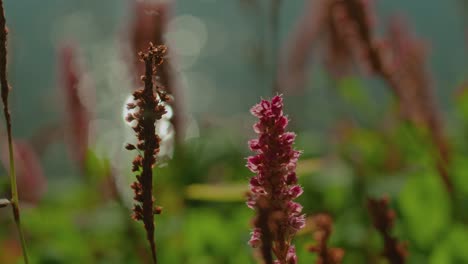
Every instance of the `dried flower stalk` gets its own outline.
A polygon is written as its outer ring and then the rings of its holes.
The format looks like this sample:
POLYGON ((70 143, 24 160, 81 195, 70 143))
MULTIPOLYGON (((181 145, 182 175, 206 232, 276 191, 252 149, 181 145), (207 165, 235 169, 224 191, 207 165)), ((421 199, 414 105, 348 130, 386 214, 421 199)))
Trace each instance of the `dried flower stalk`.
POLYGON ((451 153, 437 106, 431 90, 430 79, 426 69, 426 52, 423 42, 411 35, 407 28, 401 23, 392 22, 390 29, 390 40, 377 42, 373 37, 372 25, 369 21, 370 7, 362 0, 347 0, 343 2, 348 11, 349 16, 359 30, 357 37, 361 42, 362 57, 371 71, 386 81, 399 102, 399 106, 404 118, 414 124, 422 127, 427 130, 432 141, 437 150, 436 164, 439 173, 448 192, 453 192, 453 184, 449 176, 448 168, 451 158, 451 153), (387 55, 393 56, 393 60, 388 60, 387 55))
POLYGON ((161 207, 154 207, 153 186, 152 188, 153 174, 152 169, 156 161, 156 156, 159 151, 160 143, 160 138, 155 133, 155 122, 160 119, 166 112, 163 102, 169 101, 169 97, 162 88, 154 84, 154 79, 159 66, 163 63, 166 50, 166 46, 154 46, 150 41, 150 45, 147 51, 139 53, 141 59, 145 64, 145 75, 140 78, 144 81, 144 87, 137 90, 133 93, 136 103, 131 103, 127 105, 128 109, 133 109, 138 108, 137 113, 131 113, 126 117, 128 122, 136 120, 137 124, 133 127, 138 139, 138 145, 127 144, 126 149, 131 150, 137 149, 143 153, 137 155, 133 162, 133 167, 132 171, 139 173, 136 177, 137 179, 131 186, 135 193, 134 199, 136 203, 133 209, 133 219, 143 222, 151 249, 153 262, 157 264, 156 247, 154 239, 154 214, 161 214, 161 207))
POLYGON ((342 0, 337 2, 341 7, 342 39, 358 57, 363 64, 373 73, 386 81, 399 102, 399 106, 404 118, 414 124, 421 126, 428 131, 430 138, 437 150, 436 165, 447 190, 451 193, 453 189, 453 184, 449 176, 448 169, 451 157, 451 153, 437 106, 431 90, 430 79, 426 70, 425 58, 426 54, 422 41, 411 35, 407 28, 401 23, 392 22, 390 29, 390 38, 386 41, 378 41, 374 38, 370 1, 366 0, 342 0), (388 55, 394 60, 388 60, 388 55))
POLYGON ((382 254, 392 264, 403 264, 406 262, 406 258, 408 254, 405 244, 399 242, 396 238, 391 235, 391 231, 394 225, 395 217, 395 212, 389 208, 389 199, 385 197, 381 199, 368 199, 368 209, 374 225, 375 227, 381 235, 384 241, 384 250, 382 254))
POLYGON ((314 229, 314 238, 317 244, 309 248, 309 251, 317 253, 316 264, 341 264, 344 256, 344 250, 340 248, 329 248, 327 244, 332 232, 333 228, 333 221, 331 217, 327 214, 318 214, 313 217, 314 229))
POLYGON ((259 135, 258 139, 254 139, 249 142, 250 148, 258 154, 250 157, 249 156, 247 166, 256 175, 250 179, 250 195, 247 204, 250 208, 258 210, 254 228, 249 244, 255 248, 261 246, 265 263, 290 264, 297 263, 297 258, 292 240, 298 230, 306 226, 301 204, 292 201, 302 194, 303 190, 297 183, 295 169, 300 152, 292 148, 295 137, 294 133, 284 131, 289 121, 283 114, 283 102, 281 96, 274 96, 271 101, 263 100, 251 109, 251 113, 260 119, 254 126, 254 131, 259 135), (270 250, 275 255, 276 260, 272 262, 270 250))
POLYGON ((10 167, 9 171, 11 184, 11 195, 12 197, 10 201, 12 208, 14 219, 17 227, 21 242, 23 256, 25 264, 29 263, 27 253, 26 244, 21 226, 19 201, 15 169, 14 154, 12 138, 11 117, 9 110, 8 98, 10 87, 7 78, 7 38, 8 30, 6 26, 6 19, 2 0, 0 0, 0 74, 1 94, 3 105, 3 110, 5 118, 7 131, 9 155, 9 159, 10 167))
POLYGON ((370 39, 370 31, 366 30, 372 25, 372 19, 367 11, 371 2, 358 0, 316 0, 318 1, 307 1, 304 13, 296 25, 290 41, 283 55, 279 71, 279 82, 286 91, 291 90, 302 93, 305 80, 305 72, 307 61, 313 50, 317 48, 323 41, 325 50, 323 53, 325 57, 325 64, 334 77, 339 77, 349 73, 352 63, 353 56, 362 56, 366 50, 366 40, 370 39), (363 6, 366 12, 358 14, 359 19, 364 23, 359 27, 350 14, 349 6, 363 6), (361 40, 360 32, 364 32, 364 40, 361 40))
POLYGON ((349 64, 351 54, 346 45, 338 34, 339 26, 336 22, 334 14, 334 7, 336 0, 319 0, 315 1, 307 1, 304 8, 304 13, 298 20, 284 50, 279 64, 278 77, 279 85, 283 88, 284 92, 293 93, 303 93, 306 79, 306 69, 307 63, 313 51, 318 47, 321 42, 325 42, 325 48, 326 64, 332 73, 336 75, 342 75, 346 70, 349 64))
MULTIPOLYGON (((171 10, 176 1, 134 1, 133 5, 134 11, 134 17, 131 22, 129 32, 130 43, 132 54, 137 54, 137 52, 146 48, 147 43, 151 42, 155 45, 165 45, 164 34, 167 31, 168 23, 171 17, 171 10)), ((180 85, 177 81, 174 66, 175 61, 171 58, 166 58, 164 62, 157 73, 157 79, 160 84, 165 87, 167 92, 177 99, 172 101, 170 105, 173 109, 173 116, 170 120, 174 127, 176 143, 181 143, 185 137, 185 129, 184 125, 185 119, 185 112, 182 101, 183 97, 180 85)), ((145 70, 143 65, 139 63, 139 59, 135 55, 132 59, 134 62, 132 66, 133 70, 138 73, 135 76, 143 75, 145 70)))
POLYGON ((440 112, 432 91, 432 85, 427 69, 426 64, 427 52, 425 43, 416 37, 401 20, 394 19, 390 25, 387 44, 392 54, 392 61, 388 65, 394 81, 394 89, 398 91, 399 108, 401 114, 404 119, 426 130, 437 152, 436 163, 437 169, 444 183, 446 188, 449 192, 453 192, 453 184, 450 178, 448 169, 450 165, 452 154, 448 140, 444 130, 444 126, 442 121, 440 112))

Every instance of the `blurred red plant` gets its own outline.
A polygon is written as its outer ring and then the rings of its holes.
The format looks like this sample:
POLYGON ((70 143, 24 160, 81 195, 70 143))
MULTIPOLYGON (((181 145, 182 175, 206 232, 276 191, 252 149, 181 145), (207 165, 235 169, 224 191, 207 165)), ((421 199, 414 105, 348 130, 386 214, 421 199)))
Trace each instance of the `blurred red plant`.
POLYGON ((436 103, 431 87, 431 80, 426 65, 427 51, 425 43, 412 34, 407 25, 403 22, 402 18, 395 18, 390 25, 388 38, 386 44, 391 51, 392 56, 389 65, 389 70, 398 99, 400 113, 403 118, 417 126, 422 127, 429 136, 434 146, 437 150, 436 159, 437 168, 447 189, 451 192, 453 189, 453 184, 450 179, 448 170, 452 156, 449 143, 445 132, 439 109, 436 103))
MULTIPOLYGON (((158 2, 144 1, 133 1, 133 18, 130 22, 129 29, 129 33, 131 56, 133 62, 130 66, 133 72, 132 76, 139 76, 144 75, 145 71, 144 65, 140 64, 140 59, 137 54, 142 50, 146 49, 149 42, 155 45, 166 45, 164 35, 167 30, 169 19, 171 15, 171 9, 174 1, 162 1, 158 2)), ((160 66, 156 76, 158 82, 177 100, 173 100, 170 105, 173 109, 173 115, 171 121, 174 127, 176 143, 180 143, 184 138, 184 112, 181 93, 179 85, 175 77, 175 72, 173 66, 174 61, 166 56, 164 64, 160 66)), ((135 82, 138 83, 139 81, 136 77, 135 82)))
POLYGON ((69 147, 69 152, 74 161, 76 161, 81 170, 85 171, 86 154, 88 149, 90 118, 90 113, 84 104, 81 97, 82 93, 81 89, 83 84, 82 79, 83 73, 77 64, 76 49, 72 44, 65 44, 60 47, 59 54, 59 69, 60 87, 64 90, 62 91, 64 98, 66 114, 64 122, 64 135, 69 147))
POLYGON ((405 264, 408 253, 406 248, 406 244, 400 243, 396 238, 391 235, 391 230, 393 229, 395 218, 395 212, 389 208, 389 201, 388 196, 380 199, 375 199, 369 198, 367 204, 369 212, 375 227, 381 235, 384 241, 384 249, 382 255, 392 264, 405 264))
POLYGON ((391 22, 388 39, 377 39, 374 34, 375 18, 372 6, 374 0, 321 0, 313 4, 309 4, 303 17, 297 26, 295 34, 284 58, 280 72, 279 83, 287 89, 293 89, 290 84, 302 83, 306 64, 306 59, 314 46, 322 39, 326 39, 327 61, 330 72, 336 75, 348 72, 353 61, 358 63, 370 73, 375 75, 386 81, 390 89, 398 101, 401 115, 404 119, 426 130, 437 152, 435 156, 437 169, 448 191, 452 193, 453 185, 449 177, 448 168, 450 166, 451 152, 437 106, 433 97, 429 75, 427 71, 425 46, 422 41, 410 34, 407 26, 398 19, 391 22))
POLYGON ((333 221, 330 215, 322 213, 314 216, 312 222, 313 222, 314 230, 313 232, 314 238, 317 244, 310 247, 309 250, 317 254, 316 264, 341 264, 344 256, 344 250, 340 248, 332 248, 328 247, 328 241, 332 233, 333 229, 333 221))
POLYGON ((354 57, 358 61, 370 63, 374 67, 370 67, 363 64, 367 68, 374 68, 379 63, 375 59, 376 45, 372 43, 371 36, 372 30, 374 23, 373 13, 371 11, 373 0, 319 0, 317 1, 309 1, 306 5, 304 14, 299 20, 295 27, 294 31, 286 48, 283 52, 282 59, 278 73, 280 85, 288 92, 298 91, 299 87, 303 87, 305 83, 305 72, 308 60, 314 49, 318 48, 320 44, 324 44, 325 64, 334 77, 340 77, 350 72, 354 57))
MULTIPOLYGON (((40 160, 34 150, 28 142, 20 140, 14 140, 14 155, 19 197, 21 201, 31 204, 35 204, 39 203, 47 188, 47 183, 40 160)), ((9 170, 8 150, 5 145, 2 150, 1 161, 4 166, 9 170)))
POLYGON ((300 17, 286 46, 280 57, 278 76, 278 84, 282 89, 283 92, 292 93, 302 91, 305 82, 305 72, 308 60, 313 50, 313 48, 317 46, 319 42, 327 23, 328 11, 331 0, 321 0, 317 1, 307 1, 304 14, 300 17))

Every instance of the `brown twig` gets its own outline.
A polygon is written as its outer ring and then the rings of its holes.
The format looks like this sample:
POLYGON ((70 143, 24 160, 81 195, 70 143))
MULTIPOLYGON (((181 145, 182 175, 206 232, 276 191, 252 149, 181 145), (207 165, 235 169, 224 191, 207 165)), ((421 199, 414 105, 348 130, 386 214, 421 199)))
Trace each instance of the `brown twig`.
POLYGON ((391 264, 403 264, 406 262, 406 258, 408 254, 405 244, 399 242, 396 238, 391 235, 391 231, 394 225, 395 217, 395 212, 389 208, 389 199, 385 197, 381 199, 368 199, 368 210, 372 219, 373 223, 375 227, 381 235, 384 241, 384 249, 382 255, 388 259, 391 264))
POLYGON ((310 251, 317 253, 317 257, 316 264, 341 264, 344 256, 344 250, 340 248, 328 248, 328 241, 331 235, 333 227, 333 221, 331 217, 327 214, 318 214, 313 217, 314 229, 314 238, 317 244, 309 248, 310 251))

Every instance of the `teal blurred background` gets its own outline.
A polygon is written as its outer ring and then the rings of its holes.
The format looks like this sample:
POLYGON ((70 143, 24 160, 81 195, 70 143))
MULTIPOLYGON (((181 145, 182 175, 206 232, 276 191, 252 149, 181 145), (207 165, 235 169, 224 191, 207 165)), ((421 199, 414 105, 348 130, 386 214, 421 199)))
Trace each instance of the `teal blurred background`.
MULTIPOLYGON (((37 155, 48 186, 37 203, 23 205, 23 220, 32 263, 149 263, 142 225, 131 220, 131 155, 122 147, 134 137, 123 117, 124 103, 134 88, 126 57, 128 26, 133 16, 132 1, 114 0, 42 0, 4 1, 9 32, 9 78, 12 86, 11 103, 14 138, 30 143, 37 155), (71 158, 62 128, 73 122, 67 114, 60 82, 59 50, 65 43, 73 43, 77 48, 77 60, 83 72, 81 99, 90 112, 89 146, 84 167, 71 158)), ((390 132, 384 130, 387 115, 393 108, 392 94, 383 82, 368 76, 353 75, 337 80, 331 78, 321 61, 311 56, 307 68, 307 80, 300 94, 285 94, 286 111, 291 120, 290 129, 298 134, 296 147, 304 151, 297 171, 305 191, 300 200, 308 216, 320 212, 330 213, 336 222, 331 244, 346 249, 344 263, 386 263, 378 256, 383 244, 373 227, 365 208, 365 197, 388 195, 398 216, 394 233, 409 245, 409 263, 468 263, 468 213, 467 143, 468 97, 455 95, 467 78, 467 1, 402 1, 376 0, 377 33, 384 34, 386 24, 393 15, 404 15, 414 31, 428 46, 428 67, 433 83, 433 89, 454 151, 451 171, 456 188, 455 198, 448 196, 440 181, 427 134, 404 122, 398 122, 390 132), (396 169, 386 167, 388 146, 396 146, 399 161, 396 169)), ((255 136, 251 128, 254 121, 248 110, 260 99, 270 97, 280 55, 304 9, 306 0, 283 1, 280 10, 277 43, 270 24, 272 0, 176 0, 173 4, 165 36, 171 53, 171 61, 182 96, 179 100, 186 112, 187 135, 183 143, 170 147, 165 160, 155 170, 154 183, 157 203, 164 208, 164 213, 156 218, 156 239, 161 263, 255 263, 253 250, 247 245, 253 214, 244 204, 250 172, 245 168, 245 158, 250 154, 246 141, 255 136)), ((0 211, 0 263, 21 263, 21 253, 9 209, 0 211)), ((300 263, 314 263, 315 256, 306 249, 314 242, 310 226, 295 239, 300 263)), ((1 193, 8 193, 9 184, 6 169, 2 168, 0 176, 1 193)), ((0 129, 1 143, 5 147, 4 129, 0 129)))

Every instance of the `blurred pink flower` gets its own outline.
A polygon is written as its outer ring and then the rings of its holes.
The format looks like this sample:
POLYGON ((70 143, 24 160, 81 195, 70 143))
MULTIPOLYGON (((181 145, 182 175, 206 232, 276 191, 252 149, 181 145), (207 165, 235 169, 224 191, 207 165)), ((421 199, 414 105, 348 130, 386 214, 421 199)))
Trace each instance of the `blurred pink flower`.
MULTIPOLYGON (((21 140, 13 140, 14 147, 15 167, 17 179, 19 198, 21 202, 25 202, 33 204, 37 204, 39 202, 46 191, 47 183, 46 179, 43 173, 43 169, 39 158, 29 143, 21 140)), ((7 170, 10 168, 9 163, 8 147, 4 143, 2 150, 1 161, 7 170)))
MULTIPOLYGON (((167 30, 169 19, 171 15, 171 9, 175 1, 162 1, 158 2, 142 1, 133 1, 133 12, 128 31, 128 36, 130 47, 129 59, 133 63, 129 65, 132 71, 131 76, 135 77, 135 84, 139 86, 140 82, 139 76, 144 75, 144 65, 140 63, 139 52, 146 49, 150 42, 156 46, 161 45, 166 45, 164 35, 167 30)), ((184 119, 183 96, 179 88, 180 84, 177 81, 173 67, 174 63, 174 59, 169 46, 168 54, 165 59, 165 63, 160 68, 157 74, 157 83, 165 88, 165 90, 175 98, 170 104, 173 111, 173 115, 171 122, 174 127, 176 141, 179 142, 184 139, 184 119)))
POLYGON ((84 104, 81 97, 83 91, 82 72, 78 66, 76 59, 76 55, 75 46, 68 44, 61 46, 59 53, 59 68, 60 88, 64 90, 62 91, 66 114, 64 122, 65 138, 68 144, 71 157, 76 161, 82 170, 84 169, 87 150, 88 149, 89 133, 90 113, 84 104))
MULTIPOLYGON (((132 57, 133 67, 137 73, 131 76, 136 76, 135 82, 139 84, 139 76, 144 75, 144 65, 140 63, 140 59, 138 55, 140 51, 145 50, 151 41, 155 46, 164 44, 163 35, 166 31, 170 8, 170 3, 135 1, 133 1, 133 18, 131 21, 129 35, 132 57)), ((162 79, 161 82, 165 86, 169 80, 167 69, 163 66, 163 71, 157 75, 162 79)))
POLYGON ((298 22, 283 53, 278 72, 278 82, 285 92, 292 93, 302 92, 306 81, 306 71, 309 60, 313 52, 319 50, 324 54, 325 66, 334 78, 338 78, 349 73, 355 61, 361 66, 371 71, 377 66, 375 59, 376 45, 371 37, 375 22, 374 15, 372 10, 373 0, 317 0, 307 2, 302 16, 298 22))

